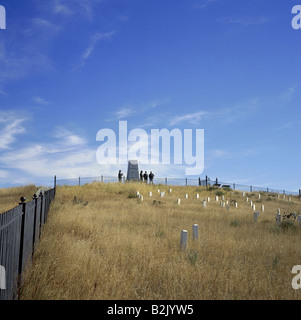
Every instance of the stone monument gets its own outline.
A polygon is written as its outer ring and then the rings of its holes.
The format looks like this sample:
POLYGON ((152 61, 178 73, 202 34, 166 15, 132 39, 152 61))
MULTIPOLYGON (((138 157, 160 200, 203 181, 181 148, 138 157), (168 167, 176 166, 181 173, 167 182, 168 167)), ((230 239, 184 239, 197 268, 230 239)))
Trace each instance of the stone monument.
POLYGON ((136 160, 129 160, 128 163, 127 176, 127 180, 130 181, 139 181, 139 174, 138 161, 136 160))

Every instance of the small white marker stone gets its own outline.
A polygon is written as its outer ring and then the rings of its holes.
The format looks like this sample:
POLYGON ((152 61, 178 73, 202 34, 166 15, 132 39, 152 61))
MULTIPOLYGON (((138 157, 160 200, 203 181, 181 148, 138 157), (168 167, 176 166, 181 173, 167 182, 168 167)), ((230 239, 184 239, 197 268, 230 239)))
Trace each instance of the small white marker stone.
POLYGON ((182 250, 186 250, 187 246, 187 234, 188 236, 187 230, 182 230, 181 233, 181 238, 180 245, 182 250))
POLYGON ((193 240, 198 240, 198 232, 199 234, 198 229, 198 224, 193 224, 193 240))

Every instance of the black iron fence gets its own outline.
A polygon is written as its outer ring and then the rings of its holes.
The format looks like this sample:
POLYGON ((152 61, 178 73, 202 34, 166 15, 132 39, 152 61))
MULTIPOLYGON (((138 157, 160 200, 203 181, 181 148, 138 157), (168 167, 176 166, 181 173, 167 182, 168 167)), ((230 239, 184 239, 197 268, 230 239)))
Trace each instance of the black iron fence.
POLYGON ((17 299, 18 294, 17 291, 22 283, 22 273, 25 267, 31 262, 35 248, 39 242, 40 236, 44 225, 47 219, 50 204, 55 196, 55 188, 43 192, 38 196, 34 195, 33 200, 28 202, 22 197, 18 206, 4 213, 0 214, 0 300, 10 300, 17 299))
MULTIPOLYGON (((159 184, 179 186, 214 186, 224 188, 230 188, 234 190, 249 192, 256 192, 279 193, 288 195, 292 195, 301 196, 301 189, 297 192, 290 191, 284 190, 279 190, 266 187, 261 187, 249 185, 245 185, 239 184, 234 183, 222 182, 217 179, 212 180, 206 176, 207 177, 203 179, 199 178, 166 178, 168 177, 160 178, 154 178, 153 181, 154 184, 159 184)), ((94 182, 94 181, 106 183, 111 183, 118 182, 118 178, 110 176, 100 176, 98 177, 80 177, 72 179, 55 179, 57 185, 81 185, 94 182)), ((123 176, 122 182, 126 181, 123 176)))

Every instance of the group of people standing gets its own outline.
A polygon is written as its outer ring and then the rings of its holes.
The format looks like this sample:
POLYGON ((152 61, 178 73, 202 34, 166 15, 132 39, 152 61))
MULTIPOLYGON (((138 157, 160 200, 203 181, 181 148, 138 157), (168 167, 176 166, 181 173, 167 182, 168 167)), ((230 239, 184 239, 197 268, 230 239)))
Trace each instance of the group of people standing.
POLYGON ((153 182, 154 174, 153 174, 151 170, 149 174, 148 174, 146 170, 143 174, 143 170, 141 170, 140 173, 140 181, 145 181, 143 182, 147 183, 149 178, 149 183, 152 184, 153 184, 153 182))
MULTIPOLYGON (((146 170, 143 174, 143 170, 141 170, 140 173, 140 181, 145 181, 143 182, 147 183, 149 178, 149 183, 152 184, 153 184, 153 181, 154 175, 151 170, 149 174, 148 174, 146 170)), ((118 178, 119 182, 121 182, 123 177, 123 174, 121 170, 119 170, 118 174, 118 178)))

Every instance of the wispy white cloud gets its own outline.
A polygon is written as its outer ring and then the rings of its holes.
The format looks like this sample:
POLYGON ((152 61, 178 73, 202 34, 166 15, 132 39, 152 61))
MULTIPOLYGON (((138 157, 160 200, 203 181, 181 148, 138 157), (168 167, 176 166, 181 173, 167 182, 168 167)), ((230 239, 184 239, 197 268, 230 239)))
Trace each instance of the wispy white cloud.
POLYGON ((57 175, 64 178, 72 178, 80 175, 95 176, 96 172, 99 167, 96 161, 95 153, 95 149, 89 147, 87 140, 83 137, 75 133, 64 128, 60 127, 55 129, 54 135, 49 139, 53 138, 51 142, 32 142, 25 146, 17 149, 10 149, 0 154, 0 165, 3 171, 3 178, 9 179, 8 182, 12 183, 16 177, 16 173, 26 177, 26 182, 44 179, 57 175))
POLYGON ((111 38, 115 33, 115 32, 113 29, 112 31, 105 33, 97 33, 95 34, 91 37, 89 45, 85 50, 81 57, 81 62, 80 67, 83 67, 85 64, 86 60, 90 57, 100 40, 103 40, 111 38))
POLYGON ((119 120, 123 119, 126 120, 124 119, 128 117, 133 114, 134 114, 134 110, 130 108, 125 107, 123 108, 122 108, 114 112, 114 120, 119 120))
POLYGON ((225 158, 231 156, 231 153, 228 153, 230 152, 222 149, 213 149, 208 151, 208 156, 211 158, 225 158))
POLYGON ((221 1, 219 0, 202 0, 204 1, 200 1, 193 4, 194 8, 198 9, 202 9, 206 8, 212 4, 221 1))
POLYGON ((172 118, 169 124, 171 126, 178 124, 182 122, 188 122, 192 124, 196 124, 199 123, 203 116, 204 116, 209 113, 205 111, 200 111, 198 112, 185 114, 180 116, 176 116, 172 118))
MULTIPOLYGON (((33 27, 38 28, 41 33, 41 28, 43 28, 48 29, 52 31, 56 31, 60 29, 59 28, 55 23, 53 23, 50 21, 49 20, 37 17, 32 19, 33 25, 33 27)), ((31 30, 32 32, 32 27, 31 30)))
MULTIPOLYGON (((111 113, 113 116, 106 121, 117 121, 122 119, 126 121, 128 117, 141 115, 146 113, 151 114, 153 114, 152 108, 153 109, 157 108, 169 102, 169 99, 165 98, 160 98, 162 99, 157 98, 159 99, 152 99, 148 101, 145 101, 141 103, 131 103, 127 104, 124 106, 111 113)), ((150 120, 149 122, 150 116, 147 117, 148 120, 141 125, 137 125, 142 128, 150 125, 150 120)), ((158 116, 153 116, 153 120, 157 119, 158 121, 158 116)))
POLYGON ((268 23, 271 21, 271 18, 267 16, 247 16, 243 17, 238 17, 232 18, 234 17, 228 17, 217 20, 221 23, 226 24, 230 24, 237 25, 245 27, 260 25, 268 23))
POLYGON ((281 103, 286 105, 287 103, 291 102, 294 97, 294 96, 296 92, 296 87, 294 86, 290 86, 290 87, 281 94, 280 94, 278 98, 280 102, 281 103))
POLYGON ((0 150, 3 149, 9 149, 11 144, 16 141, 16 136, 25 133, 25 129, 23 125, 26 119, 18 116, 10 112, 6 112, 2 111, 1 113, 0 111, 0 150))
POLYGON ((89 20, 93 18, 93 12, 96 5, 102 1, 103 0, 56 0, 47 4, 47 7, 51 6, 51 12, 55 14, 64 15, 64 17, 69 16, 71 17, 75 15, 80 15, 89 20))
POLYGON ((73 12, 69 6, 66 5, 68 4, 64 4, 58 0, 53 3, 53 13, 58 14, 68 15, 72 15, 73 13, 73 12))
POLYGON ((261 104, 256 98, 254 98, 247 101, 234 104, 230 106, 224 107, 219 109, 215 112, 210 113, 210 117, 221 121, 226 124, 233 123, 231 122, 239 121, 243 118, 249 115, 254 113, 258 109, 261 104))
POLYGON ((38 96, 34 96, 32 99, 34 102, 38 104, 45 105, 49 104, 49 101, 48 101, 43 98, 38 96))
POLYGON ((86 139, 78 135, 77 135, 70 131, 62 127, 58 127, 60 128, 56 128, 55 135, 54 133, 54 137, 60 139, 60 144, 61 146, 65 146, 73 148, 75 146, 85 145, 87 143, 86 139))

